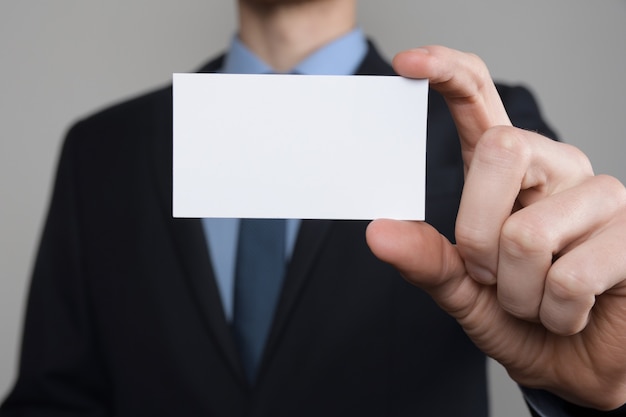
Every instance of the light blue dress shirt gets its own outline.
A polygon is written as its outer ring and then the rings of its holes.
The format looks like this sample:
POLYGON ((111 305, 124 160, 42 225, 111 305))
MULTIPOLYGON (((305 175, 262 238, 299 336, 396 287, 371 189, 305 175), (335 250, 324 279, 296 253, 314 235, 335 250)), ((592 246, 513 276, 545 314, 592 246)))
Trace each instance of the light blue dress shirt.
MULTIPOLYGON (((216 279, 224 310, 227 320, 232 321, 234 296, 234 282, 236 255, 239 225, 239 219, 205 218, 202 222, 216 279)), ((350 75, 354 73, 365 56, 368 48, 366 39, 362 31, 357 28, 316 51, 300 63, 290 72, 308 75, 350 75)), ((256 56, 235 36, 232 41, 225 57, 224 66, 221 71, 225 73, 244 73, 255 74, 275 72, 271 67, 256 56)), ((289 259, 294 247, 300 223, 299 219, 288 219, 286 230, 286 259, 289 259)))

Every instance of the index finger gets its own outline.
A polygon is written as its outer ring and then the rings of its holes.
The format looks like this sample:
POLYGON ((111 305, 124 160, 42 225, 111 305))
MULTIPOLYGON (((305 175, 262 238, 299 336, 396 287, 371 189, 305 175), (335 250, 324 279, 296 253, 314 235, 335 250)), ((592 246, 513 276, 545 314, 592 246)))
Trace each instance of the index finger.
POLYGON ((399 75, 410 78, 425 78, 429 79, 430 86, 444 96, 455 122, 461 141, 464 159, 466 166, 470 164, 475 146, 483 134, 491 127, 503 125, 511 125, 510 120, 485 64, 480 58, 473 54, 458 51, 440 46, 429 46, 401 52, 393 58, 393 67, 399 75))

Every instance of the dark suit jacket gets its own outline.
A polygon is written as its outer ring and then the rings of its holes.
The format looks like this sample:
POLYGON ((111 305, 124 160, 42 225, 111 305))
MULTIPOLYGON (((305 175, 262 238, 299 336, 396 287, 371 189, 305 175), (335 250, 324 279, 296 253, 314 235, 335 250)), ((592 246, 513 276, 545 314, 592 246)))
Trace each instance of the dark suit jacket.
MULTIPOLYGON (((456 324, 420 290, 406 283, 391 267, 374 258, 364 240, 365 221, 303 221, 256 386, 248 387, 221 304, 200 220, 171 218, 172 158, 172 101, 169 87, 109 108, 74 125, 66 139, 29 294, 18 382, 0 412, 2 416, 310 416, 356 415, 361 416, 483 416, 487 414, 485 359, 456 324)), ((430 94, 428 142, 427 220, 451 239, 463 180, 463 171, 456 129, 440 95, 430 94)), ((550 134, 530 94, 523 88, 499 87, 515 125, 550 134)), ((391 68, 371 47, 357 74, 394 74, 391 68)), ((221 58, 209 63, 202 71, 219 70, 221 58)))

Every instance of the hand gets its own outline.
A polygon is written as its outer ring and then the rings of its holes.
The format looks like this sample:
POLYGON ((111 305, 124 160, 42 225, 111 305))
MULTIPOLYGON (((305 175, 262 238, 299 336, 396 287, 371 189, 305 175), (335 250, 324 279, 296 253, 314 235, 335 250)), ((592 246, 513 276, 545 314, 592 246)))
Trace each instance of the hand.
POLYGON ((512 126, 485 65, 478 57, 441 47, 426 47, 397 54, 393 66, 399 74, 411 78, 429 78, 431 86, 445 97, 459 131, 466 176, 456 227, 456 246, 426 223, 378 220, 371 223, 367 232, 368 243, 376 256, 394 265, 408 281, 423 288, 450 314, 455 317, 479 348, 505 366, 513 379, 525 386, 546 389, 571 402, 584 406, 607 410, 626 404, 626 190, 620 182, 609 176, 594 176, 588 159, 573 147, 512 126))

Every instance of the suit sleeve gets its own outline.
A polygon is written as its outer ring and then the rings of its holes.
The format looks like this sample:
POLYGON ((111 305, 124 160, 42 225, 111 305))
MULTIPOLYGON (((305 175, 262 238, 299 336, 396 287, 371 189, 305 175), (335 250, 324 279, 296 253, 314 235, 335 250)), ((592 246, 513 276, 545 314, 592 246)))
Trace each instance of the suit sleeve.
POLYGON ((0 409, 0 416, 107 416, 104 399, 106 380, 96 338, 87 294, 88 284, 85 280, 81 260, 81 225, 80 196, 76 186, 77 175, 75 171, 76 149, 80 141, 80 123, 70 131, 63 147, 50 206, 34 268, 28 298, 24 326, 18 378, 16 384, 0 409))

